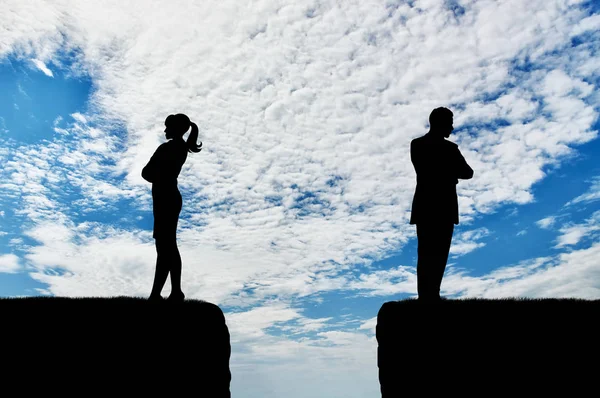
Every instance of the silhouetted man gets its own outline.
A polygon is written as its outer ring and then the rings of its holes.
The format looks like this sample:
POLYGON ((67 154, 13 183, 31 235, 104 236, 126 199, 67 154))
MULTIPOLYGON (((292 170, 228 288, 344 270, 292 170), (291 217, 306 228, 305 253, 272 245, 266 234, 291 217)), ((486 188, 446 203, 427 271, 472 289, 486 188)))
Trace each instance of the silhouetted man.
POLYGON ((430 131, 423 136, 412 140, 410 149, 411 159, 417 175, 417 184, 413 200, 410 224, 416 224, 418 242, 417 287, 419 299, 432 300, 440 299, 439 292, 447 261, 455 223, 459 224, 456 185, 459 179, 470 179, 473 175, 473 171, 459 151, 457 144, 447 140, 453 130, 453 113, 447 108, 441 107, 433 110, 429 117, 430 131))

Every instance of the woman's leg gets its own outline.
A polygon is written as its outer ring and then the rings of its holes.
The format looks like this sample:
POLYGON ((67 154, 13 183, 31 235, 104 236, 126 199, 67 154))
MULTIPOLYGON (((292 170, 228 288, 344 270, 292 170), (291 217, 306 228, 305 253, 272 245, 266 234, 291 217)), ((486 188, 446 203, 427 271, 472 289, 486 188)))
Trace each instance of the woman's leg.
POLYGON ((160 296, 163 288, 169 273, 171 260, 171 256, 168 242, 163 239, 156 239, 155 241, 157 253, 157 258, 155 274, 154 281, 150 298, 158 299, 160 296))
POLYGON ((162 198, 160 203, 158 199, 155 200, 154 212, 155 216, 154 234, 156 238, 157 258, 157 264, 155 278, 152 292, 152 296, 159 295, 163 287, 170 272, 172 292, 169 298, 172 300, 183 300, 184 296, 181 290, 181 277, 182 263, 176 240, 176 232, 179 214, 182 207, 181 194, 177 191, 175 196, 163 197, 156 194, 156 198, 162 198))
POLYGON ((157 239, 156 243, 158 255, 156 271, 154 283, 151 295, 152 298, 158 298, 170 273, 171 285, 172 289, 169 298, 172 300, 182 300, 184 295, 181 289, 181 277, 182 263, 180 254, 175 239, 157 239))
POLYGON ((172 291, 171 292, 171 296, 176 297, 180 297, 184 295, 181 289, 181 281, 182 263, 180 254, 175 240, 174 242, 173 240, 172 245, 170 274, 172 291))
POLYGON ((185 297, 181 289, 181 283, 182 263, 180 253, 177 246, 176 237, 177 224, 180 212, 182 208, 182 197, 178 190, 174 206, 176 213, 172 219, 173 223, 171 229, 172 233, 169 240, 171 252, 170 272, 171 284, 171 292, 169 299, 173 301, 183 301, 185 297))

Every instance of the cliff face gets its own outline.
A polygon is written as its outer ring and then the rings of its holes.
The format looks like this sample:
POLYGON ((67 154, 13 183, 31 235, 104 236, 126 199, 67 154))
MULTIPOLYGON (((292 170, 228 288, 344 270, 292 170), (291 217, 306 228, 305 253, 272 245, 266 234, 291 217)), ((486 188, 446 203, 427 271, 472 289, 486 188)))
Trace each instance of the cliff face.
POLYGON ((486 396, 507 393, 517 396, 577 396, 576 390, 589 391, 594 388, 595 372, 589 361, 595 361, 600 353, 595 324, 600 308, 600 301, 546 299, 542 300, 450 300, 429 303, 410 300, 384 303, 379 312, 376 329, 379 376, 382 398, 438 394, 486 396))
POLYGON ((3 315, 3 324, 13 326, 2 331, 4 342, 10 341, 11 350, 4 350, 3 388, 19 395, 34 393, 84 396, 108 393, 113 396, 169 394, 169 396, 230 397, 230 337, 223 313, 215 304, 190 300, 183 303, 149 302, 145 300, 121 298, 98 299, 39 298, 35 299, 0 299, 0 311, 3 315))

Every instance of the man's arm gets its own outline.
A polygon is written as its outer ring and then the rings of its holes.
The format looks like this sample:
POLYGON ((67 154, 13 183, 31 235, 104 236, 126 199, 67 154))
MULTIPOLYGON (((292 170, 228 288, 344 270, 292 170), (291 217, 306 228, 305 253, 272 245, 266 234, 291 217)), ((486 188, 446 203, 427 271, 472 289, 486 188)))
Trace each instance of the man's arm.
POLYGON ((473 169, 469 166, 457 146, 456 147, 457 156, 456 165, 456 178, 463 179, 471 179, 474 173, 473 169))

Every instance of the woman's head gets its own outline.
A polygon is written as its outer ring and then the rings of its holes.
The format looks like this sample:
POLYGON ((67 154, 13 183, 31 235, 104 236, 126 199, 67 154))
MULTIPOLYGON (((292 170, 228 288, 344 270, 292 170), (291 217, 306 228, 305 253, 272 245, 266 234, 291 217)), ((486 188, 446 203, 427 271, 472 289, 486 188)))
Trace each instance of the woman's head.
POLYGON ((189 116, 179 113, 181 114, 170 114, 165 120, 165 125, 166 127, 164 131, 167 139, 176 138, 180 138, 191 128, 190 134, 186 142, 188 147, 188 152, 199 152, 202 148, 202 141, 197 146, 196 142, 198 137, 198 128, 196 124, 190 121, 189 116))
POLYGON ((188 116, 184 114, 170 114, 165 120, 165 125, 166 127, 164 131, 167 139, 173 138, 177 138, 181 137, 189 130, 191 122, 188 116))

